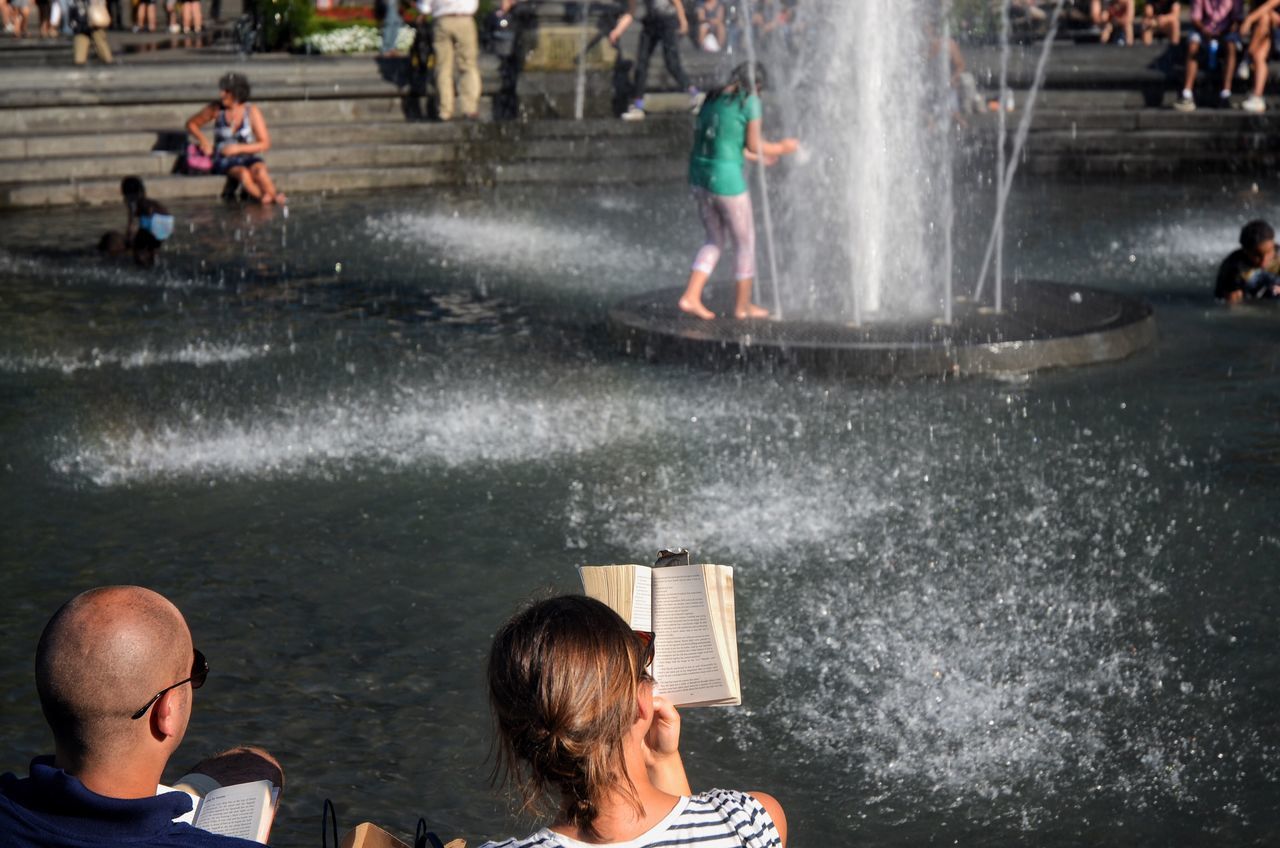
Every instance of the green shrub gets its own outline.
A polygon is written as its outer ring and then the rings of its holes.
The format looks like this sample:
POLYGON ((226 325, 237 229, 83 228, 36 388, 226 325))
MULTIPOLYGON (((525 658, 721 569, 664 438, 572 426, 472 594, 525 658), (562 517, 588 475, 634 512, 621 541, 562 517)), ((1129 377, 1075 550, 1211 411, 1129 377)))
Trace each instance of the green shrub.
POLYGON ((314 14, 312 0, 254 0, 261 21, 263 46, 265 50, 288 50, 294 42, 312 31, 314 14))

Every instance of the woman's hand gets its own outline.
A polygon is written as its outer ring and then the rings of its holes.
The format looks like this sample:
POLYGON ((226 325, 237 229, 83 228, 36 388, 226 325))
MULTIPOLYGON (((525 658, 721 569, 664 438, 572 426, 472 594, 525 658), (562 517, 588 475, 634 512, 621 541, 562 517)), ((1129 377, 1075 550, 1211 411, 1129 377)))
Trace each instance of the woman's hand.
POLYGON ((222 147, 220 152, 222 157, 228 157, 240 154, 244 145, 232 143, 233 144, 226 144, 222 147))
POLYGON ((214 146, 212 141, 206 138, 200 141, 199 146, 202 152, 207 156, 212 156, 214 150, 214 146))
POLYGON ((646 747, 646 764, 653 760, 678 753, 681 719, 676 709, 663 696, 655 695, 653 699, 654 709, 654 718, 645 739, 646 747))
POLYGON ((661 791, 674 795, 687 795, 692 794, 679 751, 680 717, 674 706, 661 696, 653 696, 654 713, 652 722, 644 740, 644 756, 646 768, 651 782, 661 791))
POLYGON ((779 155, 791 155, 797 152, 799 148, 799 142, 797 138, 785 138, 779 142, 779 155))

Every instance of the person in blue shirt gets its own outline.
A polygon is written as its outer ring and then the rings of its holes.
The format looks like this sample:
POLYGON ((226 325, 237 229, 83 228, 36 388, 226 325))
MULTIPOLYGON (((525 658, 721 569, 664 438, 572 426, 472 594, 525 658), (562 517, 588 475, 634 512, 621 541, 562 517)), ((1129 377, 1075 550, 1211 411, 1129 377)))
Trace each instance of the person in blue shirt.
POLYGON ((138 176, 128 176, 122 180, 121 191, 128 215, 125 236, 125 245, 132 250, 135 261, 143 267, 153 267, 156 255, 163 243, 173 232, 174 218, 163 204, 147 197, 144 183, 138 176))
MULTIPOLYGON (((164 768, 184 737, 192 711, 194 691, 204 683, 209 666, 194 644, 185 620, 174 605, 155 592, 137 586, 110 586, 83 592, 64 605, 47 624, 36 651, 36 681, 41 707, 55 739, 55 754, 34 759, 25 778, 12 774, 0 775, 0 842, 7 848, 93 848, 128 845, 132 848, 254 848, 258 843, 221 836, 173 820, 192 810, 191 796, 178 790, 156 795, 164 768)), ((241 749, 197 766, 217 783, 233 783, 265 777, 283 783, 278 764, 261 750, 241 749), (245 760, 258 764, 246 770, 245 760)))
POLYGON ((759 93, 766 85, 764 66, 743 64, 733 71, 727 84, 709 92, 698 114, 690 158, 689 183, 707 236, 694 261, 687 285, 677 304, 681 312, 709 321, 717 316, 702 301, 703 290, 730 239, 734 243, 736 292, 733 316, 738 319, 759 319, 768 317, 768 311, 752 302, 753 279, 756 275, 754 218, 745 169, 747 159, 773 165, 781 156, 797 153, 800 144, 794 137, 771 143, 762 137, 762 109, 759 93))

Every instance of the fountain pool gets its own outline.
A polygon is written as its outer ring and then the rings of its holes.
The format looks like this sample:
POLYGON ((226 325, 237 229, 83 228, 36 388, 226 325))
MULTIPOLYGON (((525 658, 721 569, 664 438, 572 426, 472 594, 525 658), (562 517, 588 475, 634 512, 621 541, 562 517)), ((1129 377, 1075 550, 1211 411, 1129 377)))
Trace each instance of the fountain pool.
MULTIPOLYGON (((541 589, 573 589, 575 563, 637 560, 674 544, 737 567, 744 706, 685 712, 685 746, 694 786, 739 785, 775 791, 789 811, 794 845, 936 843, 1073 845, 1274 844, 1280 836, 1277 487, 1280 483, 1280 313, 1266 308, 1223 310, 1208 300, 1209 277, 1245 217, 1280 213, 1280 197, 1216 183, 1176 186, 1037 185, 1014 189, 1006 273, 1084 283, 1148 299, 1159 313, 1156 346, 1116 365, 954 382, 845 382, 792 373, 654 367, 614 353, 603 326, 609 305, 662 283, 679 284, 700 236, 691 205, 677 187, 452 196, 434 192, 301 200, 288 216, 185 203, 162 269, 146 274, 72 250, 118 222, 119 210, 59 210, 6 218, 0 259, 0 491, 6 638, 0 658, 5 770, 49 748, 31 685, 31 654, 44 620, 70 593, 102 582, 142 582, 170 595, 185 611, 213 669, 180 759, 245 740, 277 750, 291 775, 273 844, 314 845, 322 798, 333 797, 346 824, 368 817, 409 832, 420 813, 441 831, 476 840, 521 828, 486 783, 488 735, 481 671, 490 633, 521 599, 541 589)), ((958 232, 958 250, 981 241, 958 232)))

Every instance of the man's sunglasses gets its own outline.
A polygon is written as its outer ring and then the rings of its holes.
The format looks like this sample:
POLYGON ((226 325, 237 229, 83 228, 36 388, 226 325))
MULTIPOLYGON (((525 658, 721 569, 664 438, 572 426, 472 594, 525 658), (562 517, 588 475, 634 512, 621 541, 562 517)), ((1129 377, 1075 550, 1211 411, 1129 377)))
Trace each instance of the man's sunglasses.
POLYGON ((131 720, 141 719, 160 697, 169 691, 190 682, 194 690, 200 688, 206 680, 209 670, 207 660, 200 650, 195 649, 193 659, 192 667, 190 676, 159 691, 141 708, 131 716, 131 720))

